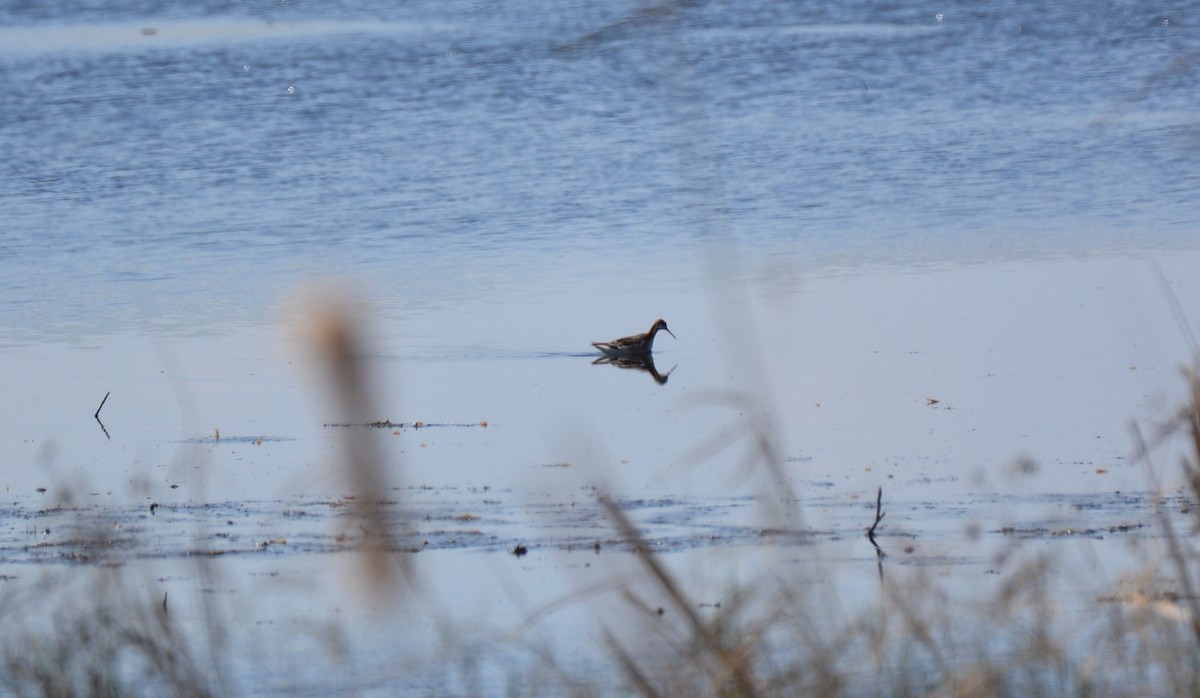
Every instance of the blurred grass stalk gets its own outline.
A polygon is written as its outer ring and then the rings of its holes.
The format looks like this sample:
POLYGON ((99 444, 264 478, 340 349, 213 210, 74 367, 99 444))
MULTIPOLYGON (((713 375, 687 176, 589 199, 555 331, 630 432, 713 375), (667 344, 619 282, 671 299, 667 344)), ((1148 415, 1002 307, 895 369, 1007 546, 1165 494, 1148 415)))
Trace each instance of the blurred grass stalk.
MULTIPOLYGON (((325 379, 335 422, 353 425, 366 425, 379 419, 368 365, 367 335, 361 313, 345 292, 327 288, 318 288, 309 292, 302 308, 302 316, 305 320, 304 335, 314 352, 318 369, 325 379)), ((396 551, 400 548, 385 509, 386 497, 389 490, 388 465, 373 435, 362 431, 365 427, 341 429, 341 453, 349 477, 346 485, 355 493, 352 521, 356 523, 360 531, 359 548, 362 564, 360 577, 375 600, 386 600, 401 580, 412 581, 412 569, 408 554, 396 551)))
MULTIPOLYGON (((3 676, 0 682, 5 695, 60 697, 91 696, 167 695, 200 698, 227 694, 224 644, 215 638, 223 629, 210 626, 207 633, 197 637, 194 619, 180 620, 165 596, 154 600, 145 593, 151 584, 120 564, 70 568, 63 573, 47 572, 28 598, 8 593, 0 606, 5 629, 1 643, 3 676)), ((223 623, 222 619, 208 618, 209 623, 223 623)))

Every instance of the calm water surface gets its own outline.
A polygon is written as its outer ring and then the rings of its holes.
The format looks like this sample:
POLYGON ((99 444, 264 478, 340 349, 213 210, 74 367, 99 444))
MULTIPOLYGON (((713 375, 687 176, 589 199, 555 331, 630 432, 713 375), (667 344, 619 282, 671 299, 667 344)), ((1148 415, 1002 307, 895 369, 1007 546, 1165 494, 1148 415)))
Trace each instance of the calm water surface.
MULTIPOLYGON (((1070 3, 1035 9, 997 1, 974 6, 688 2, 657 12, 637 3, 414 3, 365 9, 356 3, 61 3, 0 7, 0 319, 2 484, 13 503, 0 510, 0 573, 13 588, 80 567, 80 530, 121 526, 106 554, 157 569, 153 591, 184 603, 199 585, 222 589, 259 623, 250 644, 273 646, 311 615, 336 614, 350 601, 343 498, 354 493, 342 470, 339 431, 297 333, 316 282, 349 286, 364 301, 379 419, 435 426, 363 432, 384 451, 396 503, 433 589, 418 633, 401 643, 368 612, 345 642, 375 691, 453 689, 409 665, 400 673, 379 657, 418 657, 447 626, 505 633, 556 600, 634 572, 595 501, 596 487, 612 492, 703 596, 768 568, 802 576, 845 599, 878 585, 874 551, 862 539, 877 486, 885 489, 890 566, 955 570, 966 588, 993 576, 991 551, 1022 537, 1057 546, 1144 535, 1154 526, 1145 472, 1130 459, 1129 421, 1161 419, 1183 394, 1177 366, 1194 352, 1169 299, 1199 328, 1200 40, 1184 7, 1070 3), (655 356, 666 385, 646 373, 592 365, 588 343, 642 330, 661 315, 679 338, 660 337, 655 356), (779 485, 750 467, 748 430, 773 434, 804 535, 762 537, 779 485), (214 586, 189 569, 192 553, 219 550, 224 579, 214 586), (91 415, 107 392, 105 435, 91 415), (520 543, 535 551, 520 561, 505 552, 520 543)), ((348 673, 267 671, 248 658, 238 683, 262 693, 305 686, 315 694, 354 683, 348 673)), ((548 615, 547 637, 581 637, 622 604, 613 597, 548 615)), ((271 666, 308 666, 312 642, 271 666)), ((565 642, 562 652, 584 665, 591 649, 565 642)), ((484 686, 504 686, 504 667, 491 666, 484 686)))

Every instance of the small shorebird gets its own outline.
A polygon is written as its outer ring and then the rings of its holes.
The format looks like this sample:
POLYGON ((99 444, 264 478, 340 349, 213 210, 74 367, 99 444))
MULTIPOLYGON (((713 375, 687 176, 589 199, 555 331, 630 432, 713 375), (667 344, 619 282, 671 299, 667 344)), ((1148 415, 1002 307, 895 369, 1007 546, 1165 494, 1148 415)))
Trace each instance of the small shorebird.
POLYGON ((593 346, 609 357, 633 357, 646 356, 651 353, 656 333, 660 330, 664 330, 675 337, 663 319, 657 319, 648 332, 621 338, 608 342, 592 342, 593 346))

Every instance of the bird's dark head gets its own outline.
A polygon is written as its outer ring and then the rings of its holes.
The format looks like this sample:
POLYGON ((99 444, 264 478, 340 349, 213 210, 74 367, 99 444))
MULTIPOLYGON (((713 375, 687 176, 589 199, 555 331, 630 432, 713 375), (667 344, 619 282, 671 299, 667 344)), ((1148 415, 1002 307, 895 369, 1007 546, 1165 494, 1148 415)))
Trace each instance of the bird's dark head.
POLYGON ((670 330, 667 325, 666 321, 662 319, 657 319, 649 332, 653 334, 660 330, 667 331, 674 339, 675 336, 670 330))

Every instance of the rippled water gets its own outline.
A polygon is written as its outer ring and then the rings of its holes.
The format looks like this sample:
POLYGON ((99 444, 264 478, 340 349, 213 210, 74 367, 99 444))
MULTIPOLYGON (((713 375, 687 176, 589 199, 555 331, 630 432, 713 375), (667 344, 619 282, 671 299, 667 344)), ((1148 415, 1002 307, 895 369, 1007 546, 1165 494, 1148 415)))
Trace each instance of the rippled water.
POLYGON ((852 3, 833 8, 684 2, 671 12, 581 3, 486 9, 452 2, 363 10, 352 4, 230 6, 158 3, 111 8, 64 2, 2 10, 0 212, 4 218, 0 321, 9 337, 39 330, 58 336, 164 324, 177 330, 239 318, 262 321, 265 307, 297 277, 327 274, 359 277, 390 302, 429 307, 440 299, 531 293, 573 281, 597 289, 630 277, 653 286, 652 270, 670 279, 696 274, 695 249, 732 235, 752 264, 791 260, 807 271, 875 263, 938 263, 1191 244, 1197 215, 1196 36, 1185 23, 1133 5, 1068 4, 1035 11, 999 2, 951 12, 852 3))
MULTIPOLYGON (((408 425, 365 433, 389 463, 390 515, 405 524, 442 616, 400 643, 378 617, 348 654, 389 689, 427 693, 444 684, 392 677, 381 647, 406 657, 446 624, 518 626, 581 588, 624 584, 631 542, 615 537, 595 498, 609 491, 677 570, 717 599, 716 584, 777 567, 847 593, 876 587, 885 567, 952 569, 965 589, 994 574, 992 554, 1020 539, 1043 545, 1153 537, 1152 484, 1131 456, 1128 422, 1167 416, 1183 391, 1176 366, 1193 353, 1186 326, 1197 327, 1200 40, 1186 18, 1132 3, 926 5, 681 2, 653 10, 640 3, 295 3, 58 3, 0 6, 0 424, 6 505, 0 508, 0 579, 11 589, 37 586, 36 572, 141 562, 157 570, 149 586, 182 606, 198 586, 242 600, 264 646, 274 647, 317 607, 336 616, 349 593, 330 576, 347 566, 346 502, 353 501, 327 396, 310 377, 300 336, 315 279, 335 279, 365 300, 378 418, 408 425), (642 330, 661 315, 676 334, 655 344, 662 385, 646 372, 593 365, 588 343, 642 330), (748 432, 762 428, 771 436, 802 521, 800 536, 769 527, 782 492, 750 464, 748 432), (883 564, 862 537, 877 488, 884 488, 883 564), (217 584, 180 564, 210 555, 230 576, 217 584)), ((551 637, 590 637, 593 606, 583 604, 548 623, 551 637)), ((264 675, 253 657, 236 671, 251 692, 295 688, 286 672, 264 675)), ((308 665, 308 645, 274 659, 306 666, 310 693, 351 685, 308 665)))

